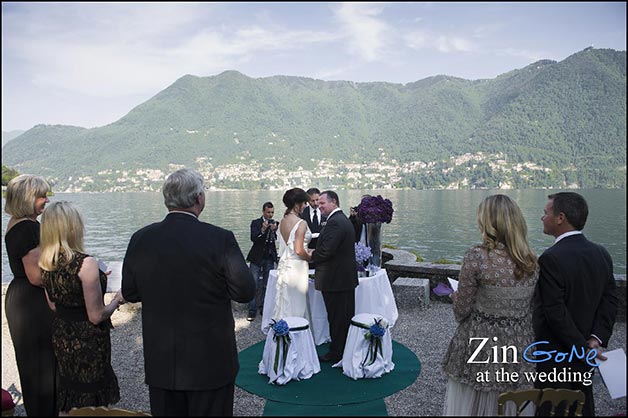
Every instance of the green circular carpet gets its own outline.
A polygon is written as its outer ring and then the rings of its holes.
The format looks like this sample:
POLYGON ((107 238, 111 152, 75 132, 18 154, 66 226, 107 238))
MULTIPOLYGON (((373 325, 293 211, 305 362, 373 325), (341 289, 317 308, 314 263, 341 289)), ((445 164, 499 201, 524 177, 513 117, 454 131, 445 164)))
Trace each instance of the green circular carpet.
MULTIPOLYGON (((332 368, 330 363, 321 363, 321 372, 314 375, 309 379, 298 381, 291 381, 284 385, 269 384, 268 376, 258 374, 258 366, 263 354, 264 340, 239 353, 240 368, 236 381, 236 385, 245 390, 256 395, 272 401, 294 404, 309 405, 334 405, 349 404, 365 402, 386 397, 412 384, 419 375, 421 368, 421 364, 415 354, 402 344, 393 341, 393 361, 395 365, 395 369, 380 378, 354 380, 342 374, 342 368, 332 368)), ((316 347, 319 355, 328 352, 328 344, 316 347)))

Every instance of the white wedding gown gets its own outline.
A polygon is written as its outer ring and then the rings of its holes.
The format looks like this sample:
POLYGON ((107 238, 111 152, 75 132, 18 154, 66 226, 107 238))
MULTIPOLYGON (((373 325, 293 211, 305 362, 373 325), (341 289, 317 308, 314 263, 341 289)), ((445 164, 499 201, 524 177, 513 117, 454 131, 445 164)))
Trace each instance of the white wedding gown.
MULTIPOLYGON (((279 245, 279 252, 278 275, 276 285, 276 292, 275 305, 272 318, 278 320, 287 317, 301 317, 307 319, 311 325, 311 320, 310 309, 307 296, 309 279, 308 272, 308 262, 299 257, 295 252, 294 245, 296 231, 303 220, 299 220, 293 227, 288 238, 288 242, 285 242, 282 234, 278 233, 279 245)), ((312 235, 308 227, 305 233, 303 247, 306 248, 311 239, 312 235)))

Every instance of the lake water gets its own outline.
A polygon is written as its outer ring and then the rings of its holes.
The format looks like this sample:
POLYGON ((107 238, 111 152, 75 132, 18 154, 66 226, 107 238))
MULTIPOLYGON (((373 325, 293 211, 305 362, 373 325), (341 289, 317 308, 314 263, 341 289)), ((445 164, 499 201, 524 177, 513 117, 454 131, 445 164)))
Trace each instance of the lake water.
MULTIPOLYGON (((378 194, 393 201, 394 213, 392 222, 382 226, 383 243, 405 250, 412 250, 429 262, 443 258, 460 262, 465 251, 480 240, 475 218, 478 205, 485 196, 502 192, 517 201, 527 221, 531 246, 539 254, 553 243, 553 238, 542 233, 541 218, 549 190, 442 190, 436 191, 414 190, 390 190, 376 191, 340 190, 338 193, 343 211, 348 214, 350 206, 357 206, 363 193, 378 194)), ((86 226, 85 246, 88 253, 103 259, 106 263, 123 260, 129 239, 134 232, 145 225, 161 220, 167 214, 161 193, 124 192, 120 193, 56 193, 50 201, 67 200, 76 204, 83 215, 86 226)), ((251 246, 249 228, 251 220, 261 215, 262 203, 272 201, 275 206, 275 218, 280 219, 285 208, 281 202, 283 191, 208 191, 205 211, 200 215, 202 220, 233 231, 245 257, 251 246)), ((578 190, 588 200, 589 216, 584 232, 589 239, 605 246, 613 258, 615 273, 626 274, 626 190, 578 190)), ((12 279, 3 238, 2 243, 2 281, 7 282, 12 279)), ((2 231, 4 236, 9 217, 2 211, 2 231)), ((1 205, 4 211, 4 197, 1 205)))

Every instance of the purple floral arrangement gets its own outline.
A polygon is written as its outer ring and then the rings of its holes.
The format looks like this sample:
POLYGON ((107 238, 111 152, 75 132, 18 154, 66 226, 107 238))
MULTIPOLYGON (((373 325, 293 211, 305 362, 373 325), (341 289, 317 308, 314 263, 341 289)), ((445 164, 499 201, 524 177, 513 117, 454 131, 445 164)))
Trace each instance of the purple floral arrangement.
POLYGON ((354 244, 355 250, 355 256, 356 262, 360 265, 365 261, 367 261, 372 255, 372 253, 370 247, 365 245, 361 242, 358 242, 354 244))
POLYGON ((358 217, 365 223, 376 223, 380 222, 385 223, 391 223, 393 212, 394 212, 392 203, 389 199, 385 199, 380 195, 376 196, 367 196, 362 199, 357 209, 358 217))

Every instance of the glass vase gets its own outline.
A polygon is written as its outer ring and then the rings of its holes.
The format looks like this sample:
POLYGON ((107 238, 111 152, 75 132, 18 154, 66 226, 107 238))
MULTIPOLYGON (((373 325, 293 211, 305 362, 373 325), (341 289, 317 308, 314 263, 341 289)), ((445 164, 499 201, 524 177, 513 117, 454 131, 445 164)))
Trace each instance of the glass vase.
POLYGON ((381 221, 376 223, 367 223, 367 238, 368 244, 371 249, 372 254, 371 259, 369 263, 381 269, 382 240, 381 242, 381 221))

